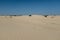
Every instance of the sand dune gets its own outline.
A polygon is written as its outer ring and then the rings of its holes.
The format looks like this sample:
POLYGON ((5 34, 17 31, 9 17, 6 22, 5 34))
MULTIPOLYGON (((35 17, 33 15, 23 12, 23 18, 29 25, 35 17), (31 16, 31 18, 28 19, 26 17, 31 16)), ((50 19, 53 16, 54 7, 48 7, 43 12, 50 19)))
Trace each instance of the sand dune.
POLYGON ((12 16, 13 17, 7 16, 0 16, 0 40, 60 40, 60 16, 50 16, 46 17, 39 15, 34 15, 32 16, 14 16, 16 17, 12 16))

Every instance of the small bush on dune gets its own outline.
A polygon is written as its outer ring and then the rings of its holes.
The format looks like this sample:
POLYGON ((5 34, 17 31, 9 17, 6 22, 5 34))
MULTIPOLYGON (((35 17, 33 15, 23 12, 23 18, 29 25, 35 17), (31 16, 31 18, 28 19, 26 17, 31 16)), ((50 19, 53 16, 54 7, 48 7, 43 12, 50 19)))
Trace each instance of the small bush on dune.
POLYGON ((33 15, 28 15, 31 16, 33 15))
POLYGON ((47 17, 49 15, 44 15, 44 17, 47 17))

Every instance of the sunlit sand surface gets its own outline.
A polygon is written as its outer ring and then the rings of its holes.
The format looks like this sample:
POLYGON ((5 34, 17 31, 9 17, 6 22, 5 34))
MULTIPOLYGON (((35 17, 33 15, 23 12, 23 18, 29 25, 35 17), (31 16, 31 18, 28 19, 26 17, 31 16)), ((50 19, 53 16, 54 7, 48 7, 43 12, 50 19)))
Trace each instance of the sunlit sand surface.
POLYGON ((60 16, 50 16, 46 17, 39 15, 34 15, 32 16, 14 16, 16 17, 12 16, 13 17, 7 16, 0 16, 0 40, 60 40, 60 16))

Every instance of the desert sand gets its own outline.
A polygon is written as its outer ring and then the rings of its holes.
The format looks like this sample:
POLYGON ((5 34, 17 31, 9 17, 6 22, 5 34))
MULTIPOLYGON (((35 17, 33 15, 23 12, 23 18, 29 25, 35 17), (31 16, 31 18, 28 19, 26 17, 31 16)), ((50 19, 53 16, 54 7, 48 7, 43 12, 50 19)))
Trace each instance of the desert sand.
POLYGON ((0 40, 60 40, 60 16, 50 16, 46 17, 39 15, 34 15, 32 16, 11 16, 13 17, 7 16, 0 16, 0 40))

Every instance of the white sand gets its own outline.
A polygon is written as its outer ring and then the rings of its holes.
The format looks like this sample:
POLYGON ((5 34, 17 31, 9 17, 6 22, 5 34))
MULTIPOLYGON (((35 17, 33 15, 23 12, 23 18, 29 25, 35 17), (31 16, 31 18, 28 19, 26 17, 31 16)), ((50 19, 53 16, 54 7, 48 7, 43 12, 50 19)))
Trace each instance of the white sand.
POLYGON ((54 17, 50 16, 49 15, 46 19, 44 16, 34 15, 30 17, 28 16, 18 16, 10 18, 9 16, 0 16, 0 40, 60 40, 60 16, 52 16, 54 17))

